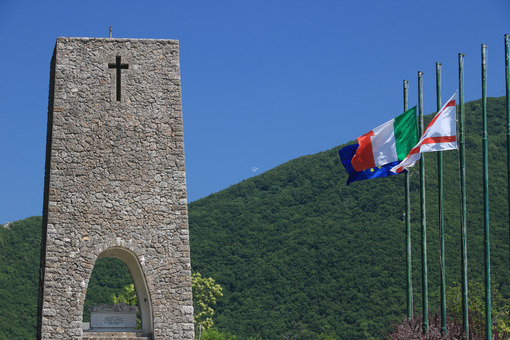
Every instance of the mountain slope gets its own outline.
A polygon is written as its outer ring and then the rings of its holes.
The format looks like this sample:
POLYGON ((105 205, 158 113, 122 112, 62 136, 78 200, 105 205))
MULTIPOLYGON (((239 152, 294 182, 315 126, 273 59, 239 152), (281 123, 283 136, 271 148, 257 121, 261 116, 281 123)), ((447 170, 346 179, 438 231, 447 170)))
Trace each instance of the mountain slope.
MULTIPOLYGON (((244 337, 258 335, 265 339, 275 339, 285 335, 304 339, 312 337, 327 329, 347 338, 380 337, 394 319, 404 315, 406 297, 404 201, 404 176, 377 179, 345 185, 347 176, 338 157, 340 146, 324 152, 296 159, 189 205, 192 266, 195 270, 212 277, 226 289, 217 309, 216 322, 218 327, 244 337)), ((501 289, 508 295, 510 274, 508 268, 508 215, 506 187, 506 142, 503 98, 491 98, 489 102, 491 214, 493 281, 503 284, 501 289)), ((480 101, 466 104, 466 154, 468 193, 468 248, 470 279, 482 282, 483 266, 482 205, 480 133, 474 128, 481 125, 480 101)), ((447 280, 449 285, 460 280, 460 242, 458 152, 444 152, 445 207, 447 280)), ((429 285, 430 310, 438 309, 439 282, 438 257, 436 153, 426 157, 429 285)), ((421 304, 420 219, 418 169, 411 169, 413 261, 415 305, 418 311, 421 304)))
POLYGON ((31 217, 24 220, 11 223, 6 227, 0 227, 0 339, 28 339, 35 338, 37 307, 38 276, 41 234, 41 217, 31 217))
MULTIPOLYGON (((205 198, 189 204, 192 269, 215 279, 223 288, 224 297, 218 301, 214 321, 219 329, 238 335, 240 339, 257 336, 263 339, 316 339, 321 333, 340 338, 382 338, 393 320, 405 315, 406 297, 405 226, 403 220, 403 175, 346 184, 347 176, 337 155, 340 146, 324 152, 299 158, 205 198)), ((0 230, 0 339, 34 339, 35 334, 41 217, 32 217, 0 230)), ((491 259, 493 281, 506 298, 510 297, 508 208, 506 168, 506 125, 504 98, 490 98, 488 104, 489 116, 491 259)), ((466 152, 467 176, 469 281, 483 283, 483 231, 481 140, 477 127, 481 126, 480 101, 466 103, 466 152)), ((454 151, 444 152, 445 209, 447 285, 460 280, 460 239, 458 153, 454 151)), ((429 289, 430 311, 438 308, 439 281, 438 258, 436 154, 426 154, 429 289)), ((106 302, 112 293, 119 294, 123 286, 131 282, 125 266, 111 259, 97 261, 88 289, 87 303, 94 304, 106 302)), ((417 312, 421 310, 419 185, 417 168, 411 170, 411 180, 414 300, 417 312)))

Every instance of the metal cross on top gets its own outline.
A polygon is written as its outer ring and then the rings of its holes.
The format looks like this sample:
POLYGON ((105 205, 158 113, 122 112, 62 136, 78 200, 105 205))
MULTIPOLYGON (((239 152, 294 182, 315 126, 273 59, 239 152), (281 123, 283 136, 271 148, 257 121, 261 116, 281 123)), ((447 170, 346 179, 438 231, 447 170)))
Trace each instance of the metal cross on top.
POLYGON ((121 58, 120 56, 116 56, 116 62, 114 63, 109 63, 108 66, 109 69, 115 68, 116 70, 116 100, 119 101, 121 100, 121 69, 128 69, 130 65, 126 64, 121 64, 121 58))

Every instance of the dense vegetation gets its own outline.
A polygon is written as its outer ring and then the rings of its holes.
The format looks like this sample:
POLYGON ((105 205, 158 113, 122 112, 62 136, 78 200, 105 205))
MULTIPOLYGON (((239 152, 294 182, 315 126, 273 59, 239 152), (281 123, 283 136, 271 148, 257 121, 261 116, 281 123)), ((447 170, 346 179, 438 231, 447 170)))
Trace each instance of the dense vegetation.
POLYGON ((6 227, 0 227, 0 339, 4 340, 17 339, 35 339, 37 306, 38 280, 41 233, 41 217, 31 217, 24 220, 11 223, 6 227))
MULTIPOLYGON (((287 337, 310 339, 325 331, 340 338, 357 338, 382 337, 395 319, 401 319, 405 312, 406 295, 404 201, 404 176, 370 180, 345 185, 347 176, 337 154, 340 146, 324 152, 296 159, 189 205, 192 266, 203 274, 214 278, 224 289, 224 297, 217 303, 215 323, 218 328, 243 337, 258 334, 264 339, 287 337)), ((493 280, 507 299, 510 294, 508 209, 506 167, 506 135, 504 98, 491 98, 488 103, 490 180, 491 257, 493 280)), ((470 281, 483 283, 483 229, 481 133, 481 101, 466 103, 466 154, 468 221, 468 260, 470 281)), ((444 171, 447 286, 460 280, 460 223, 458 151, 443 152, 444 171)), ((439 307, 439 269, 436 154, 426 154, 428 246, 429 309, 433 311, 439 307)), ((414 300, 417 312, 421 311, 421 286, 420 221, 418 168, 411 170, 411 180, 414 300)))
MULTIPOLYGON (((403 318, 406 303, 405 243, 403 175, 346 184, 346 175, 337 153, 340 146, 327 151, 293 160, 253 178, 248 179, 225 190, 189 204, 192 268, 206 277, 212 277, 224 290, 215 308, 214 323, 219 331, 235 335, 239 338, 287 339, 384 338, 394 322, 403 318)), ((35 334, 40 233, 40 217, 32 217, 0 229, 0 339, 33 338, 35 334)), ((510 298, 509 229, 506 165, 506 123, 504 98, 490 98, 488 106, 489 120, 490 204, 492 278, 503 298, 510 298)), ((481 101, 466 103, 466 155, 468 219, 468 249, 469 281, 483 283, 483 215, 481 173, 481 101)), ((443 152, 444 161, 447 286, 453 287, 460 278, 460 242, 458 153, 454 151, 443 152)), ((437 187, 436 154, 426 154, 428 244, 429 310, 438 309, 439 281, 439 259, 437 221, 437 187)), ((97 262, 88 290, 87 301, 102 303, 114 293, 118 295, 131 280, 124 265, 108 258, 97 262), (112 278, 112 271, 120 274, 112 278)), ((421 281, 419 187, 417 169, 411 169, 411 180, 414 302, 418 313, 421 307, 421 281)))

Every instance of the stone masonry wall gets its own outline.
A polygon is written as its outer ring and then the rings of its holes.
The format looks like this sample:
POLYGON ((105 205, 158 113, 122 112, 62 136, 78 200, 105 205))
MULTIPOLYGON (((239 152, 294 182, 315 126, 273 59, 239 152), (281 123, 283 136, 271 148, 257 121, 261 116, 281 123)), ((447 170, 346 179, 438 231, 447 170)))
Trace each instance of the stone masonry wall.
POLYGON ((97 257, 104 251, 115 247, 125 249, 137 257, 146 280, 152 306, 153 327, 150 331, 155 339, 193 339, 193 315, 183 136, 178 42, 173 40, 104 39, 92 38, 58 38, 54 54, 54 65, 51 76, 54 92, 50 93, 48 154, 46 168, 44 218, 41 275, 40 302, 38 320, 38 337, 45 339, 82 339, 82 309, 90 276, 97 257), (121 63, 130 65, 121 71, 121 101, 116 100, 116 70, 107 66, 121 56, 121 63))

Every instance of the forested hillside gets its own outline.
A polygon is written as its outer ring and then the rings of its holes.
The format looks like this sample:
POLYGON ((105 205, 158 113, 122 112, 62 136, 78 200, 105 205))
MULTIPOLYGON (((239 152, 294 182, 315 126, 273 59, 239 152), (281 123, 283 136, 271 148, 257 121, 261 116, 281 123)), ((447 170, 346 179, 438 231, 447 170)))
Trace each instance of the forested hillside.
MULTIPOLYGON (((248 179, 225 190, 189 204, 191 255, 193 269, 214 280, 223 287, 223 296, 218 302, 214 319, 216 328, 244 339, 257 336, 262 339, 316 339, 327 334, 333 338, 346 339, 383 338, 391 323, 405 315, 406 295, 404 201, 404 175, 345 184, 347 176, 338 156, 339 146, 327 151, 293 160, 255 177, 248 179)), ((41 217, 32 217, 0 228, 0 339, 34 339, 35 334, 41 217)), ((510 296, 509 229, 506 166, 506 123, 504 98, 489 98, 490 215, 493 282, 506 299, 510 296)), ((481 125, 481 103, 477 101, 466 104, 466 159, 468 206, 468 247, 469 281, 483 283, 483 227, 481 141, 479 129, 481 125)), ((445 209, 447 285, 460 280, 460 243, 458 155, 456 151, 444 152, 445 209)), ((439 256, 437 220, 437 187, 436 154, 426 154, 429 291, 431 312, 438 308, 439 280, 439 256)), ((103 303, 114 293, 118 294, 130 280, 122 263, 104 259, 97 263, 88 290, 87 303, 103 303), (120 274, 111 278, 106 272, 115 272, 120 274)), ((414 299, 417 312, 421 309, 421 281, 419 187, 417 169, 411 169, 414 299)))
MULTIPOLYGON (((224 296, 217 307, 216 324, 219 328, 243 336, 258 334, 265 340, 294 336, 299 339, 310 339, 325 331, 345 339, 382 337, 392 321, 403 316, 406 310, 406 285, 404 203, 404 175, 345 184, 347 175, 337 154, 340 146, 324 152, 296 159, 189 205, 192 265, 195 270, 212 277, 224 287, 224 296)), ((490 213, 493 281, 507 298, 510 294, 509 246, 506 164, 506 131, 504 98, 490 98, 488 105, 490 160, 490 213)), ((481 132, 481 101, 466 103, 466 154, 468 221, 468 254, 469 280, 483 283, 483 229, 481 132)), ((458 151, 446 151, 444 155, 445 212, 447 285, 460 280, 460 220, 458 151)), ((439 263, 436 153, 425 155, 426 162, 429 290, 431 312, 439 308, 439 263)), ((411 170, 411 180, 414 299, 417 312, 421 307, 421 275, 419 185, 418 168, 411 170)))
POLYGON ((17 339, 35 339, 39 264, 41 233, 41 217, 32 217, 12 223, 0 228, 0 339, 4 340, 17 339))

